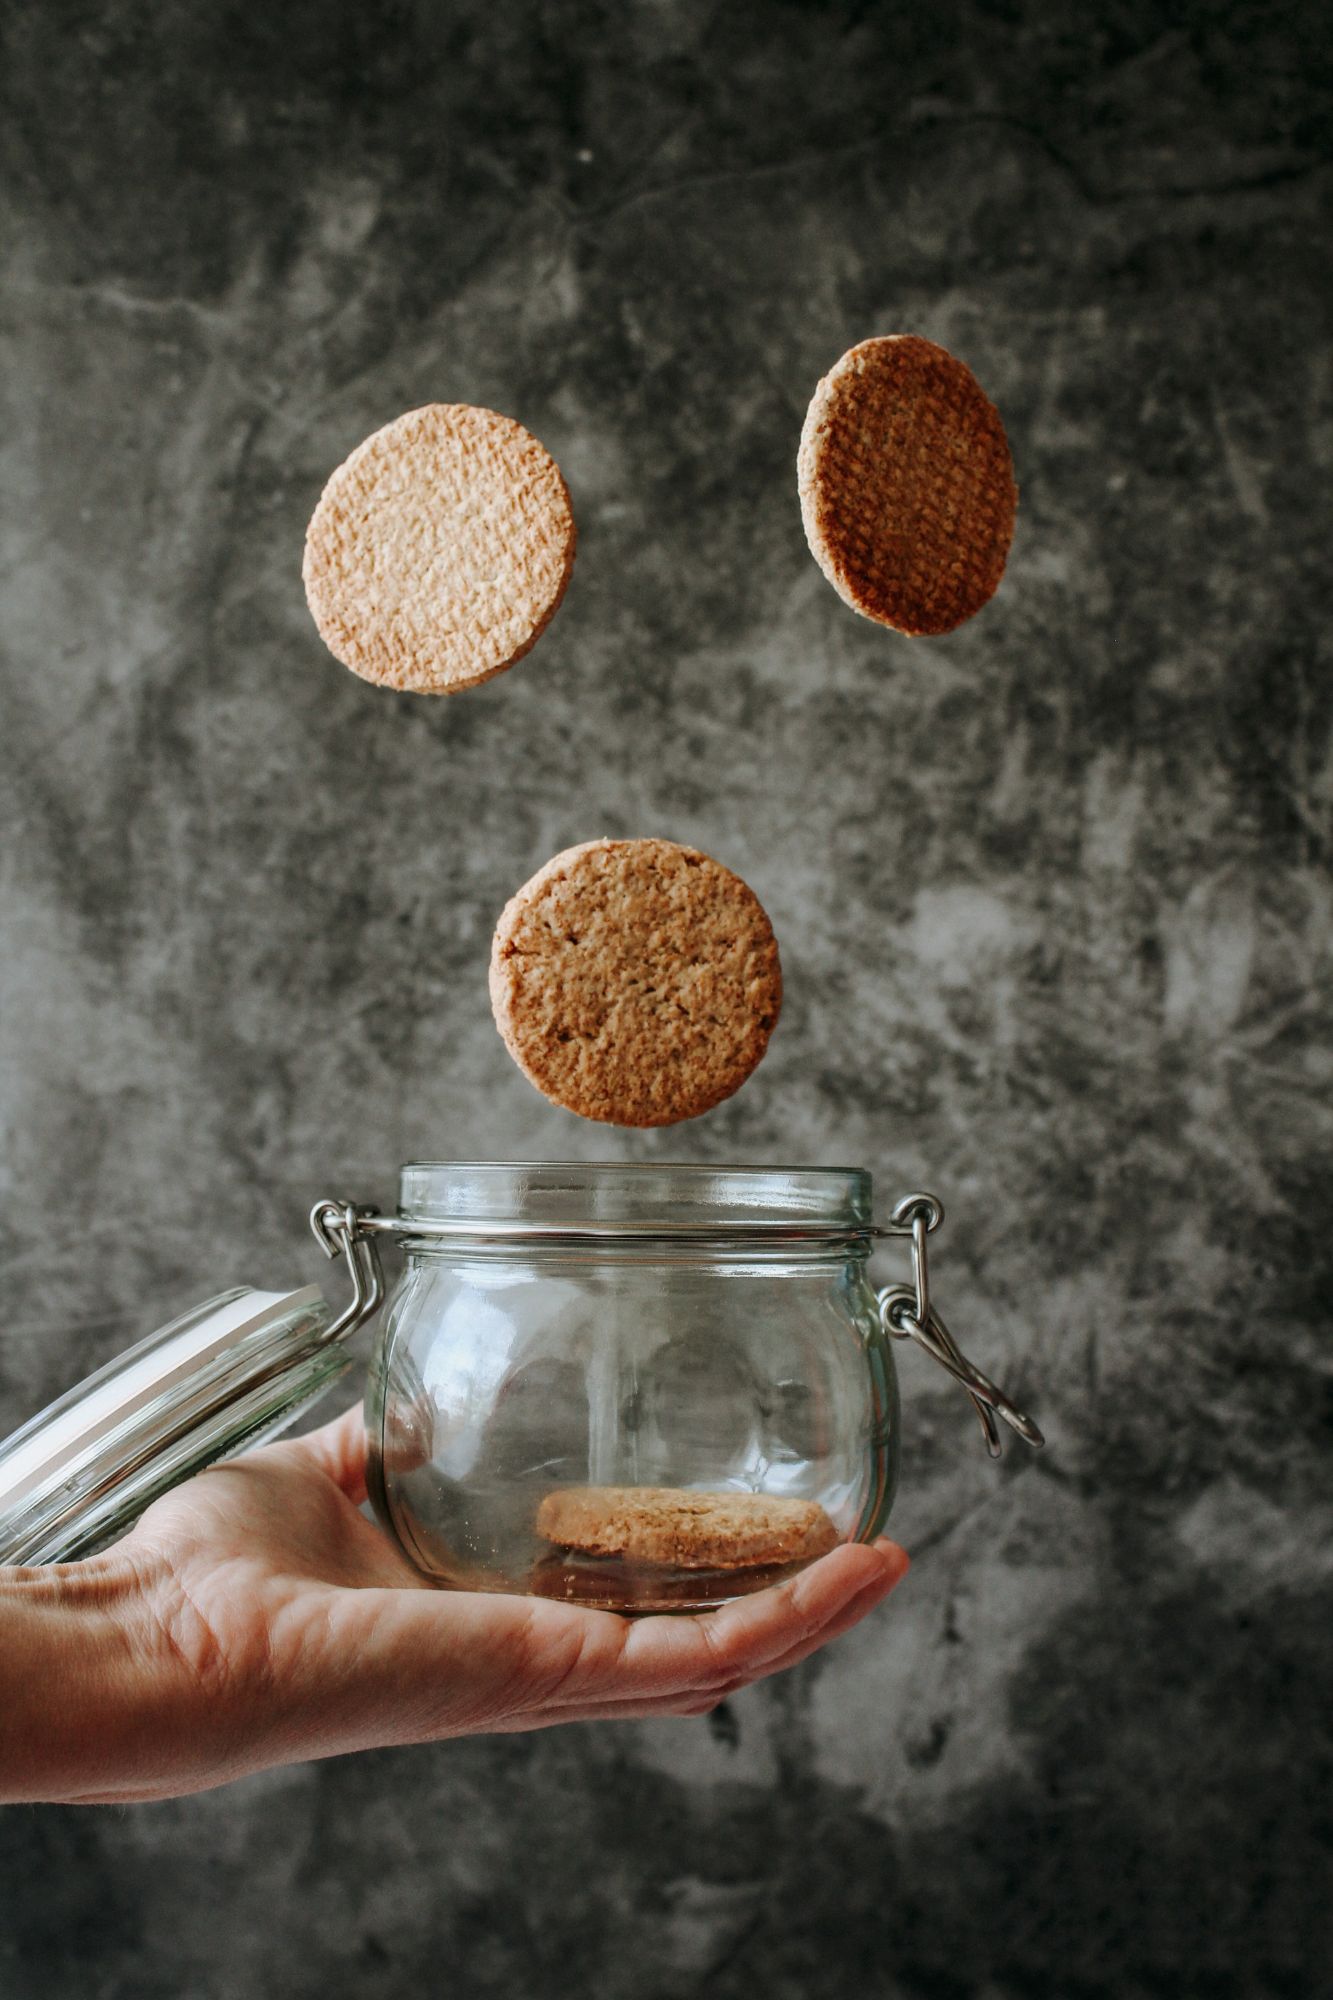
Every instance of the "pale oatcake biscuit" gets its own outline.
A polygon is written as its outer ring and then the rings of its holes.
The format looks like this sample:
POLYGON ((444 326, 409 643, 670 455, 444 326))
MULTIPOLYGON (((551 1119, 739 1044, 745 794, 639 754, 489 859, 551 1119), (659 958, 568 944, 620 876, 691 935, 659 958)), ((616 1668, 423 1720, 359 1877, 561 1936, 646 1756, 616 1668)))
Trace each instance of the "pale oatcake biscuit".
POLYGON ((611 1557, 681 1569, 739 1569, 812 1560, 837 1546, 841 1538, 825 1510, 816 1502, 759 1494, 630 1487, 555 1489, 540 1502, 535 1519, 536 1533, 556 1546, 588 1556, 611 1557))
POLYGON ((330 477, 308 527, 303 570, 307 599, 318 629, 334 655, 357 674, 380 685, 421 693, 448 693, 476 685, 510 666, 531 648, 560 605, 572 570, 576 536, 569 495, 555 461, 522 425, 491 410, 439 403, 408 412, 366 439, 330 477))
POLYGON ((983 607, 999 586, 1013 534, 1017 500, 1011 455, 1000 416, 965 365, 929 340, 911 335, 869 339, 847 352, 817 387, 806 416, 797 460, 803 523, 811 550, 828 580, 854 610, 907 635, 938 635, 951 631, 983 607))
POLYGON ((661 839, 592 841, 557 854, 507 903, 494 933, 489 989, 496 1023, 511 1054, 530 1081, 550 1100, 589 1119, 632 1127, 667 1125, 705 1112, 737 1090, 760 1061, 778 1017, 783 996, 779 956, 771 925, 757 898, 744 882, 705 853, 661 839))

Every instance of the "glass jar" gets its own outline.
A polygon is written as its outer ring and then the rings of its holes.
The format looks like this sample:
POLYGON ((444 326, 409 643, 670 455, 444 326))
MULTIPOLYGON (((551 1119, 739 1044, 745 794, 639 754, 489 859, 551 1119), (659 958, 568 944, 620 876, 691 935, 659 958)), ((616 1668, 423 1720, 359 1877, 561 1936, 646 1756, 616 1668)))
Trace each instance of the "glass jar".
MULTIPOLYGON (((879 1298, 865 1268, 875 1237, 869 1175, 859 1170, 764 1169, 666 1165, 420 1163, 404 1169, 395 1224, 407 1257, 369 1375, 370 1493, 380 1521, 422 1572, 452 1587, 541 1594, 619 1610, 703 1609, 782 1579, 843 1540, 870 1540, 885 1525, 897 1481, 900 1443, 898 1391, 889 1335, 919 1302, 913 1287, 879 1298)), ((919 1284, 925 1285, 925 1240, 943 1213, 931 1196, 917 1196, 895 1210, 895 1233, 911 1234, 919 1284)))
POLYGON ((944 1213, 934 1196, 910 1194, 877 1226, 869 1175, 859 1170, 658 1165, 420 1163, 402 1169, 397 1215, 332 1200, 315 1204, 311 1226, 328 1255, 345 1258, 354 1295, 339 1314, 318 1294, 231 1293, 136 1346, 0 1445, 0 1562, 50 1562, 90 1553, 123 1532, 151 1498, 194 1471, 278 1431, 348 1366, 343 1344, 385 1298, 378 1242, 396 1238, 406 1255, 370 1365, 366 1401, 369 1494, 380 1523, 422 1573, 445 1587, 544 1595, 624 1612, 705 1609, 789 1576, 842 1541, 873 1538, 886 1521, 898 1477, 900 1426, 892 1337, 913 1337, 970 1391, 992 1452, 999 1453, 996 1414, 1033 1445, 1042 1435, 958 1350, 930 1298, 926 1248, 944 1213), (881 1236, 910 1238, 913 1282, 874 1291, 866 1260, 881 1236))
POLYGON ((614 1608, 701 1608, 777 1580, 842 1540, 874 1536, 888 1515, 900 1457, 895 1367, 865 1268, 871 1182, 861 1171, 723 1171, 702 1166, 411 1166, 403 1173, 399 1211, 407 1259, 369 1377, 370 1490, 380 1519, 422 1571, 457 1588, 533 1592, 614 1608), (420 1224, 447 1224, 448 1235, 415 1233, 420 1224))

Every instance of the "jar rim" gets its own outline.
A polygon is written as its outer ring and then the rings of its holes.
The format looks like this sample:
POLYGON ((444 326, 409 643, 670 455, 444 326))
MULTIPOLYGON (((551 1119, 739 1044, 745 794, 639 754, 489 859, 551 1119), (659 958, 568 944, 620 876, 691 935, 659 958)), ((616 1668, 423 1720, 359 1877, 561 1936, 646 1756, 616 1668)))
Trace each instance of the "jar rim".
POLYGON ((403 1221, 487 1225, 525 1225, 541 1231, 603 1227, 650 1235, 656 1231, 755 1230, 869 1232, 872 1228, 872 1176, 860 1168, 661 1162, 553 1161, 414 1161, 401 1169, 398 1214, 403 1221))

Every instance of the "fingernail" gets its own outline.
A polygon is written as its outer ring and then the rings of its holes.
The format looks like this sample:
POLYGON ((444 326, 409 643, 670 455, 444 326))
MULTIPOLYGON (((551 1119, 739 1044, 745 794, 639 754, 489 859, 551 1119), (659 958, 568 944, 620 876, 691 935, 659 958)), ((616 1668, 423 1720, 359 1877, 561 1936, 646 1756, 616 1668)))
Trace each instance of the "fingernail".
MULTIPOLYGON (((869 1579, 863 1578, 852 1591, 847 1594, 846 1603, 851 1606, 863 1599, 876 1602, 890 1593, 901 1579, 902 1569, 881 1561, 880 1571, 869 1579)), ((884 1551, 872 1544, 878 1554, 883 1556, 884 1551)))
POLYGON ((887 1537, 879 1537, 871 1545, 893 1571, 895 1583, 903 1577, 911 1567, 911 1560, 906 1551, 887 1537))

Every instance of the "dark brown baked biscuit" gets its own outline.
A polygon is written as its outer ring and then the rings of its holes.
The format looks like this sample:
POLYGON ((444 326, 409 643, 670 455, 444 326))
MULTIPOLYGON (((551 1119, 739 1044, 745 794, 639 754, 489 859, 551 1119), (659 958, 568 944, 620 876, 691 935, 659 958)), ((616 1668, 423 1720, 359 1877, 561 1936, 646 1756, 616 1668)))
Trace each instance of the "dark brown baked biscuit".
POLYGON ((322 637, 337 658, 365 679, 399 690, 447 694, 475 685, 509 667, 532 647, 558 608, 572 571, 576 536, 569 494, 555 461, 522 425, 495 412, 466 405, 431 405, 406 413, 365 440, 330 477, 308 527, 303 572, 308 603, 322 637))
POLYGON ((736 875, 700 851, 660 839, 593 841, 557 854, 507 903, 494 933, 489 990, 499 1032, 525 1076, 549 1099, 589 1119, 632 1127, 666 1125, 701 1114, 736 1091, 762 1058, 781 1009, 782 986, 778 950, 768 918, 754 893, 736 875))
POLYGON ((542 1499, 535 1516, 536 1533, 556 1546, 582 1554, 683 1569, 738 1569, 808 1561, 833 1549, 841 1539, 832 1520, 818 1503, 786 1497, 731 1491, 715 1492, 649 1487, 557 1488, 542 1499))
POLYGON ((1011 455, 1000 416, 965 365, 929 340, 911 335, 870 339, 849 350, 819 384, 807 412, 798 455, 799 492, 807 540, 824 574, 851 608, 907 635, 938 635, 953 630, 981 608, 999 586, 1013 534, 1017 500, 1011 455))

